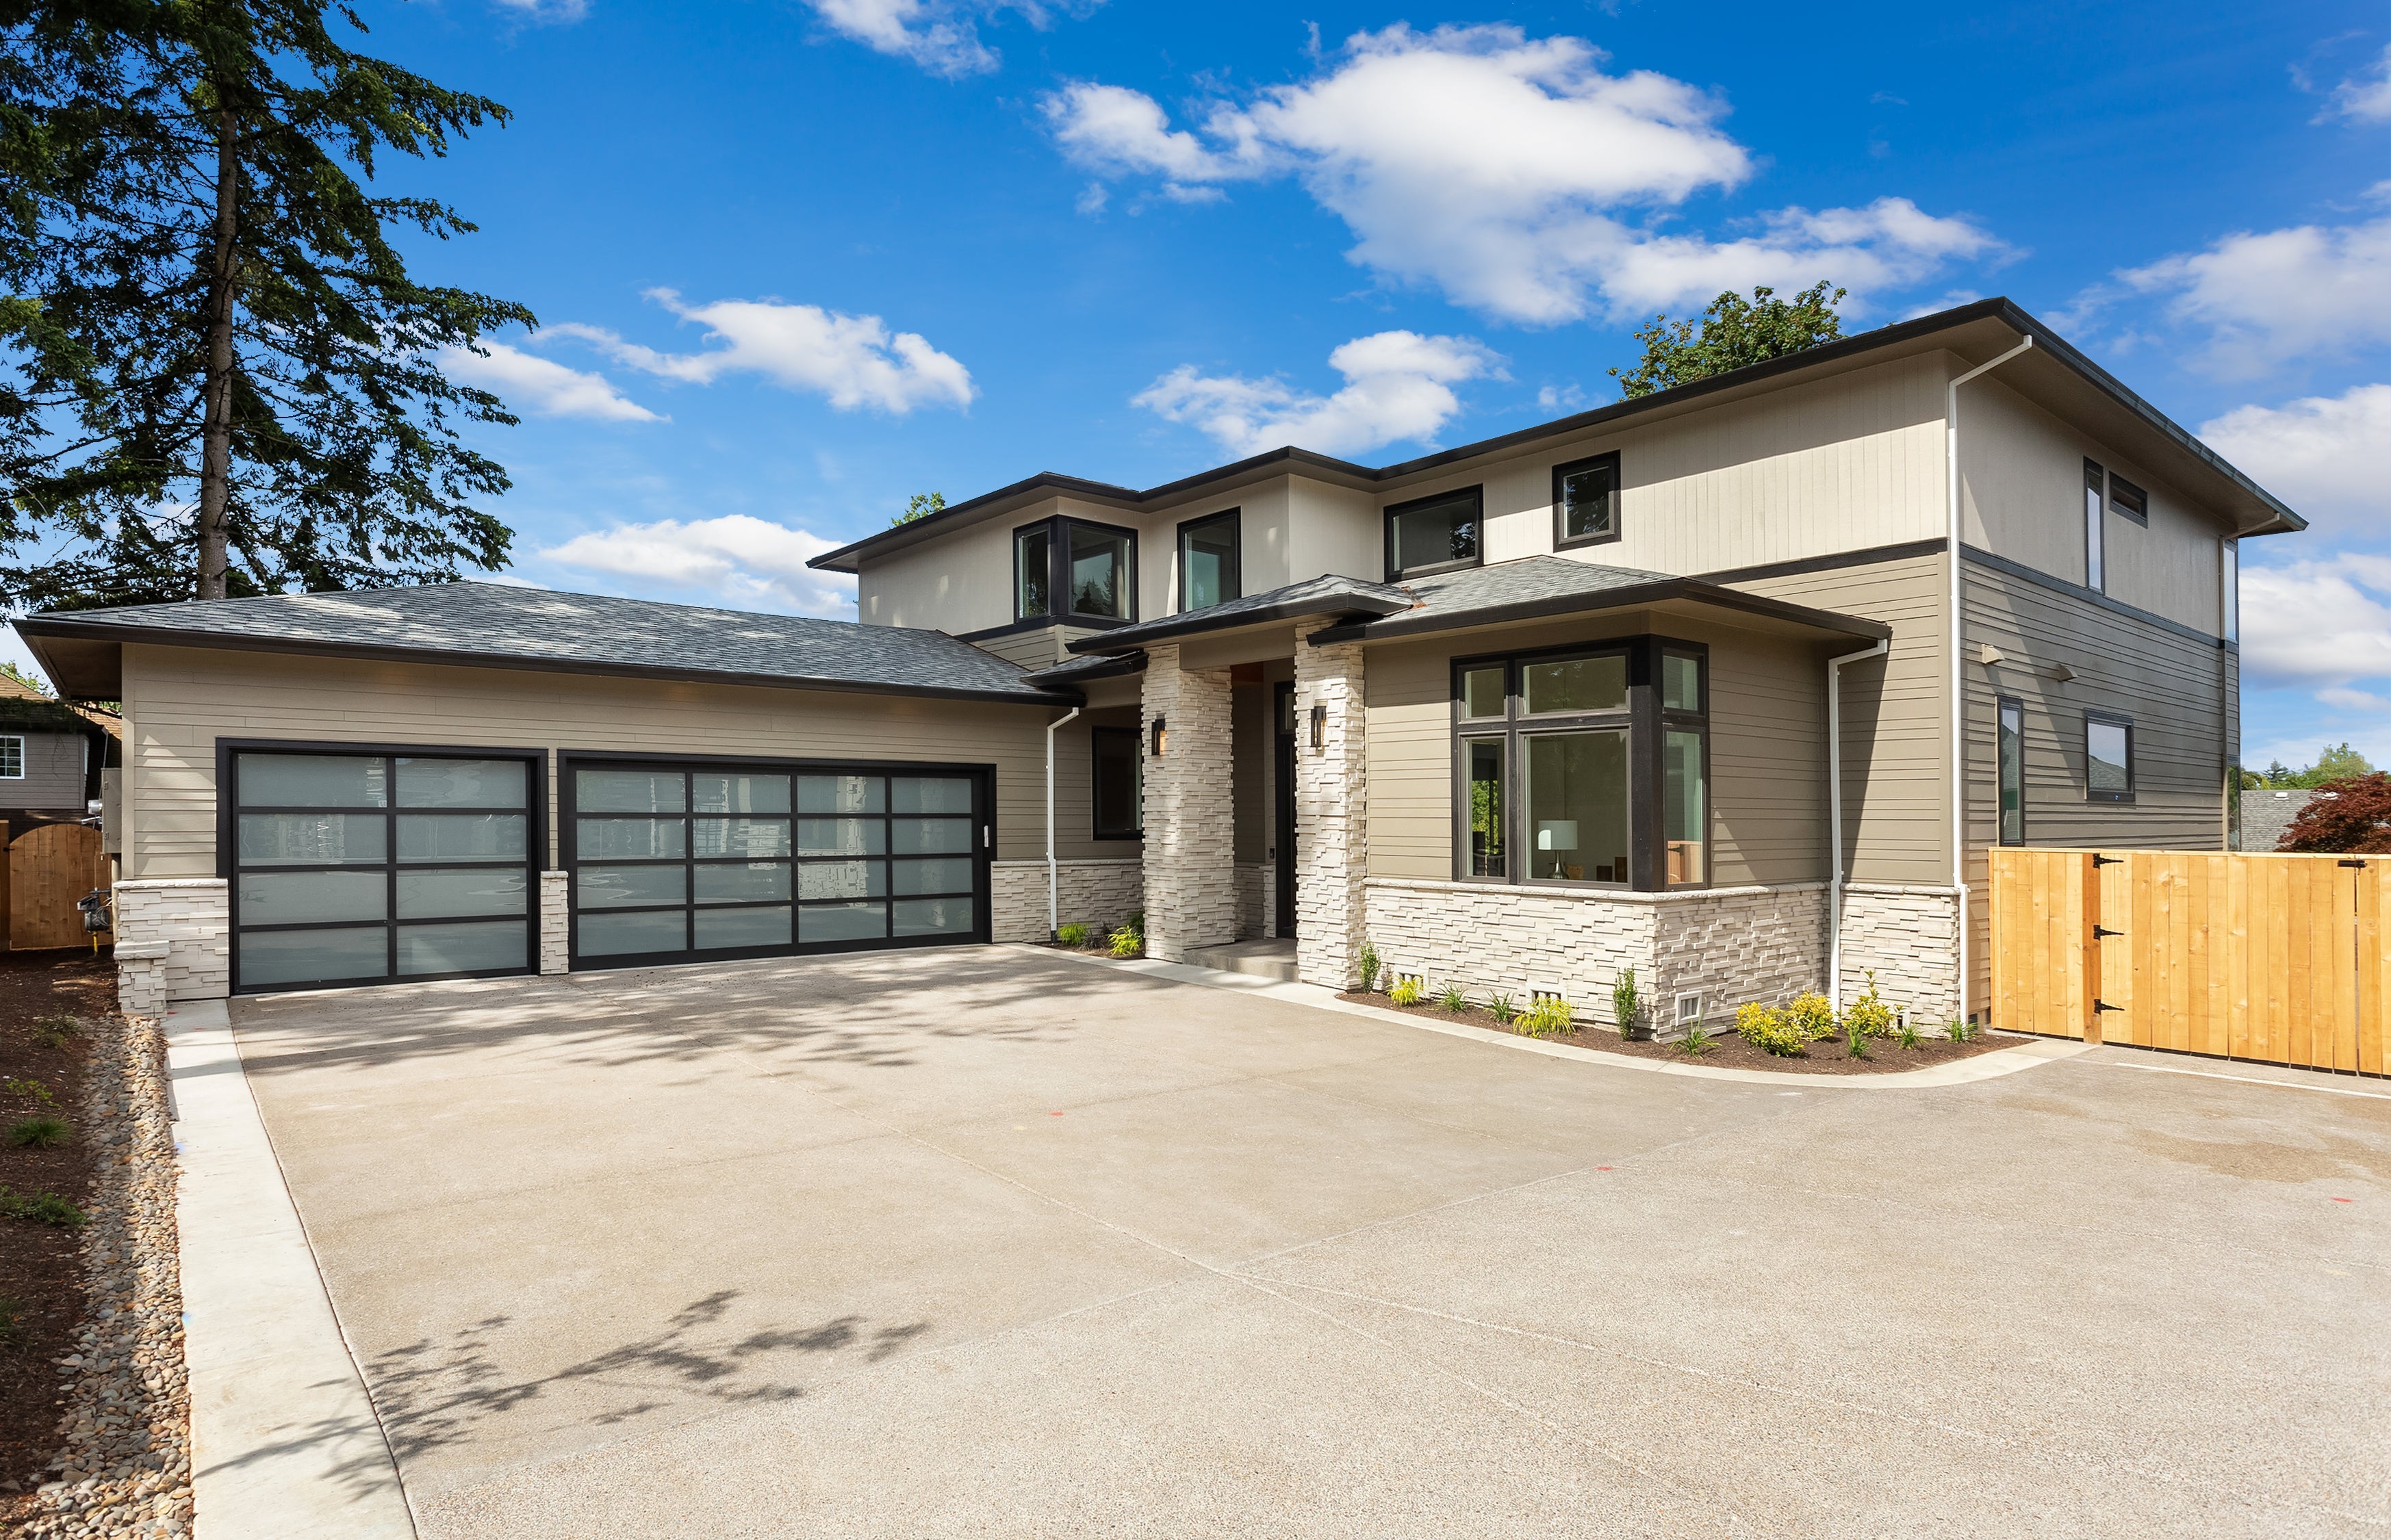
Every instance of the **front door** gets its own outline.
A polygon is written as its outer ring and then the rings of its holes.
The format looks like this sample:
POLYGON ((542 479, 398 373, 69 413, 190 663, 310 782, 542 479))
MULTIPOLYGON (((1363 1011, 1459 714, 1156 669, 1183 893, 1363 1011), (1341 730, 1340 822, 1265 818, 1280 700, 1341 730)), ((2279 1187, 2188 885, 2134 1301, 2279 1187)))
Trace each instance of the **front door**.
POLYGON ((1290 681, 1275 685, 1273 705, 1275 783, 1275 930, 1277 937, 1291 938, 1296 935, 1296 905, 1297 836, 1295 783, 1297 762, 1294 712, 1294 686, 1290 681))

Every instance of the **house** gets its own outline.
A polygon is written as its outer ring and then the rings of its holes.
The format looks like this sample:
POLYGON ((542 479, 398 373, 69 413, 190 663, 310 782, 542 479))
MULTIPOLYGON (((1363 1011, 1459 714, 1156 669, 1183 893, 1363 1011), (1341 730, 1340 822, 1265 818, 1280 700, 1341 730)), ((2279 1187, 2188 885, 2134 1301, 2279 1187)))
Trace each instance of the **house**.
POLYGON ((1984 1011, 1984 850, 1999 843, 2224 847, 2237 745, 2236 542, 2303 521, 2024 312, 1991 299, 1719 377, 1379 469, 1286 448, 1142 491, 1050 473, 1001 487, 815 559, 859 580, 858 622, 797 619, 473 584, 44 615, 18 626, 64 691, 123 702, 128 748, 119 922, 133 998, 1045 937, 1053 920, 1113 921, 1142 909, 1152 956, 1201 959, 1242 937, 1287 943, 1303 979, 1350 986, 1365 940, 1399 970, 1475 990, 1557 990, 1598 1016, 1622 966, 1671 1018, 1876 973, 1888 997, 1931 1017, 1984 1011))
POLYGON ((2261 788, 2240 791, 2240 849, 2254 852, 2275 851, 2290 827, 2318 793, 2307 788, 2283 789, 2261 788))
POLYGON ((0 819, 12 837, 40 824, 80 822, 87 818, 99 796, 103 768, 110 763, 117 720, 107 711, 64 704, 10 676, 0 674, 0 819))

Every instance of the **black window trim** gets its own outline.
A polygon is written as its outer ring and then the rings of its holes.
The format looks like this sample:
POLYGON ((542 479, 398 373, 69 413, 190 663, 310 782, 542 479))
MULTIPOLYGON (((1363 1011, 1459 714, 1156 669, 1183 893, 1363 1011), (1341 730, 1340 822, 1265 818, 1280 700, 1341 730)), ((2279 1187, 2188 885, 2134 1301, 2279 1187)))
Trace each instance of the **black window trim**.
POLYGON ((1233 533, 1225 589, 1235 590, 1223 593, 1221 602, 1242 597, 1242 508, 1234 507, 1180 522, 1174 533, 1174 560, 1175 614, 1188 613, 1187 540, 1190 534, 1208 526, 1225 523, 1233 533))
POLYGON ((1139 529, 1068 515, 1054 515, 1016 525, 1011 530, 1014 604, 1013 626, 998 629, 1034 629, 1056 625, 1080 628, 1106 628, 1136 624, 1139 613, 1139 529), (1126 538, 1128 549, 1124 576, 1124 615, 1118 617, 1088 615, 1069 610, 1067 531, 1072 525, 1126 538), (1044 615, 1026 616, 1020 614, 1021 580, 1021 536, 1042 527, 1049 534, 1049 610, 1044 615), (1053 602, 1060 594, 1066 606, 1058 611, 1053 602))
POLYGON ((1102 770, 1103 761, 1102 744, 1108 737, 1127 738, 1130 757, 1134 762, 1142 762, 1143 753, 1142 736, 1139 728, 1092 725, 1090 729, 1091 753, 1091 819, 1092 837, 1097 841, 1143 840, 1142 804, 1139 808, 1139 827, 1127 832, 1106 829, 1103 822, 1102 770))
POLYGON ((2082 523, 2086 562, 2086 587, 2096 593, 2106 593, 2106 573, 2105 511, 2108 506, 2106 468, 2100 462, 2085 456, 2083 483, 2077 493, 2078 519, 2082 523), (2088 518, 2083 506, 2084 494, 2089 492, 2099 496, 2102 517, 2088 518))
POLYGON ((2137 801, 2138 779, 2135 722, 2130 715, 2097 708, 2086 708, 2083 714, 2086 726, 2086 794, 2087 802, 2131 803, 2137 801), (2126 788, 2120 792, 2092 788, 2090 771, 2089 728, 2095 722, 2122 728, 2126 734, 2126 788))
POLYGON ((1706 828, 1715 832, 1718 814, 1711 794, 1712 761, 1710 649, 1708 643, 1648 633, 1542 648, 1453 656, 1448 662, 1448 721, 1453 881, 1532 891, 1552 888, 1640 892, 1697 891, 1712 886, 1714 837, 1704 838, 1701 881, 1671 886, 1666 880, 1665 770, 1662 759, 1668 727, 1701 732, 1706 828), (1630 875, 1626 881, 1527 879, 1519 873, 1523 808, 1519 795, 1521 739, 1545 733, 1623 729, 1629 735, 1630 875), (1628 660, 1628 699, 1622 708, 1598 712, 1526 715, 1521 692, 1521 669, 1528 665, 1605 654, 1624 654, 1628 660), (1469 874, 1467 742, 1490 738, 1504 741, 1506 872, 1501 877, 1469 874), (1660 660, 1668 652, 1696 658, 1702 711, 1661 708, 1660 660), (1467 673, 1498 665, 1505 669, 1505 715, 1500 718, 1464 718, 1462 690, 1467 673))
POLYGON ((2104 502, 2107 511, 2115 513, 2142 527, 2148 528, 2149 493, 2144 487, 2111 471, 2107 474, 2107 486, 2104 502), (2142 504, 2142 510, 2138 512, 2120 500, 2119 494, 2121 488, 2142 504))
POLYGON ((2025 716, 2023 697, 2007 694, 1996 694, 1994 757, 1995 780, 1996 843, 2004 847, 2024 847, 2028 842, 2026 832, 2027 819, 2026 780, 2024 767, 2025 716), (2000 741, 2004 714, 2011 710, 2017 714, 2019 747, 2019 835, 2014 841, 2008 837, 2002 817, 2000 741))
POLYGON ((1620 450, 1614 450, 1554 465, 1552 472, 1552 501, 1554 545, 1556 551, 1616 542, 1622 537, 1623 519, 1620 450), (1611 472, 1610 527, 1608 533, 1571 537, 1567 533, 1564 483, 1568 476, 1607 465, 1611 472))
MULTIPOLYGON (((216 874, 227 886, 228 990, 236 996, 467 978, 530 976, 539 972, 542 893, 539 874, 549 867, 550 850, 548 808, 550 755, 547 749, 500 746, 220 737, 216 742, 216 874), (239 792, 239 759, 242 754, 278 754, 357 757, 484 758, 518 760, 526 764, 526 853, 523 861, 461 861, 429 863, 441 869, 475 866, 525 870, 526 964, 525 967, 433 974, 397 975, 395 951, 398 927, 394 889, 398 864, 394 838, 382 862, 309 863, 304 871, 390 870, 393 891, 382 922, 291 922, 245 927, 239 919, 239 821, 241 811, 278 810, 264 806, 243 809, 239 792), (380 977, 246 986, 240 980, 239 935, 243 931, 341 928, 378 923, 389 930, 388 973, 380 977)), ((421 810, 513 812, 514 809, 448 809, 421 810)), ((390 801, 384 810, 396 819, 394 769, 390 801)), ((430 920, 422 923, 467 923, 475 916, 446 922, 430 920)))
POLYGON ((1486 543, 1483 484, 1451 488, 1432 495, 1386 506, 1383 510, 1383 561, 1388 583, 1483 566, 1486 543), (1472 558, 1399 569, 1396 565, 1395 523, 1402 515, 1466 496, 1472 501, 1477 550, 1472 558))

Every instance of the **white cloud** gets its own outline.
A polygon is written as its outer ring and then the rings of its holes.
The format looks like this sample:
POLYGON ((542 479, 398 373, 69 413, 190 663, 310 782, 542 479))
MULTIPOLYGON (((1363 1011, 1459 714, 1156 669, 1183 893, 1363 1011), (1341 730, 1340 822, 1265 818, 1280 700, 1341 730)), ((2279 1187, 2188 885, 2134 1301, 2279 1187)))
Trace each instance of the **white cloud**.
POLYGON ((1125 87, 1079 82, 1047 97, 1042 106, 1061 149, 1101 176, 1156 175, 1171 197, 1216 194, 1224 184, 1292 175, 1358 238, 1348 257, 1391 280, 1435 283, 1455 303, 1519 322, 1561 323, 1601 310, 1621 317, 1761 282, 1797 288, 1822 277, 1860 291, 1915 283, 1954 259, 2005 255, 2003 245, 1966 220, 1929 214, 1906 199, 1885 198, 1858 209, 1787 209, 1753 221, 1750 233, 1721 242, 1627 222, 1631 211, 1658 214, 1700 191, 1734 189, 1753 175, 1752 157, 1717 125, 1725 105, 1693 85, 1648 71, 1605 75, 1602 52, 1576 37, 1532 39, 1513 26, 1447 27, 1425 33, 1402 25, 1350 38, 1339 58, 1307 82, 1262 89, 1247 105, 1214 104, 1196 128, 1175 128, 1153 98, 1125 87))
POLYGON ((2241 577, 2242 657, 2246 676, 2254 688, 2287 687, 2319 691, 2391 676, 2391 558, 2345 554, 2326 560, 2304 561, 2279 567, 2245 567, 2241 577))
POLYGON ((575 323, 546 328, 540 335, 574 337, 595 345, 624 365, 671 380, 705 385, 732 371, 758 373, 789 389, 820 393, 840 410, 864 407, 901 414, 922 406, 967 407, 976 393, 966 367, 914 332, 892 332, 877 316, 853 316, 772 300, 730 300, 697 305, 684 304, 676 291, 658 288, 647 295, 680 317, 706 327, 706 342, 723 345, 694 354, 671 354, 629 343, 612 330, 575 323))
POLYGON ((1041 31, 1051 19, 1048 8, 1033 0, 811 0, 815 10, 832 29, 883 54, 909 59, 932 73, 953 79, 996 70, 1000 56, 979 40, 977 22, 1007 11, 1015 11, 1041 31))
POLYGON ((850 576, 810 571, 804 563, 838 543, 806 531, 741 513, 694 521, 664 520, 582 534, 537 555, 562 565, 631 579, 640 586, 700 591, 731 607, 841 617, 853 615, 856 580, 850 576))
POLYGON ((1328 361, 1349 382, 1329 397, 1300 393, 1282 380, 1200 376, 1193 366, 1183 366, 1159 379, 1131 400, 1172 421, 1196 425, 1236 456, 1250 455, 1291 444, 1324 454, 1348 456, 1400 440, 1426 440, 1461 408, 1451 383, 1501 373, 1502 358, 1472 339, 1392 330, 1355 339, 1332 351, 1328 361))
POLYGON ((658 415, 624 396, 600 373, 579 371, 500 343, 484 342, 479 353, 459 346, 443 347, 437 358, 443 370, 463 381, 491 390, 513 406, 541 416, 590 418, 603 421, 662 421, 658 415))
POLYGON ((588 0, 493 0, 500 8, 535 23, 573 23, 584 19, 588 13, 588 0))
MULTIPOLYGON (((2164 297, 2170 319, 2210 331, 2202 362, 2215 372, 2239 377, 2261 374, 2296 357, 2337 356, 2362 345, 2391 343, 2391 216, 2343 226, 2308 226, 2228 235, 2203 252, 2175 255, 2115 275, 2125 292, 2164 297)), ((2114 289, 2092 291, 2077 303, 2079 317, 2120 296, 2114 289)))
POLYGON ((2391 45, 2386 45, 2379 58, 2342 82, 2328 98, 2324 116, 2338 116, 2353 122, 2371 123, 2391 122, 2391 45))
POLYGON ((2337 397, 2307 397, 2278 408, 2248 405, 2201 425, 2200 436, 2253 479, 2312 522, 2320 532, 2391 534, 2391 383, 2355 386, 2337 397))

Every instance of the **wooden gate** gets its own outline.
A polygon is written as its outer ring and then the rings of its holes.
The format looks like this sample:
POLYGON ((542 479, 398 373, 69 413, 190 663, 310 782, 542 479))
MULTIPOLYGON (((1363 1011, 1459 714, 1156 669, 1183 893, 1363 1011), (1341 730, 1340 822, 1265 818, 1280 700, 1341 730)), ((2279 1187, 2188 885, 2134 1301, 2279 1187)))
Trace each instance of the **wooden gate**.
MULTIPOLYGON (((89 945, 89 938, 75 902, 96 888, 107 891, 111 884, 110 858, 102 852, 99 830, 78 823, 58 823, 32 828, 6 845, 6 906, 9 948, 26 950, 89 945)), ((103 932, 98 939, 105 945, 113 938, 103 932)))
POLYGON ((2005 848, 1992 852, 1991 912, 1994 1023, 2008 1029, 2313 1068, 2386 1074, 2385 1016, 2391 1012, 2391 927, 2385 924, 2384 891, 2391 859, 2208 852, 2110 851, 2005 848))

